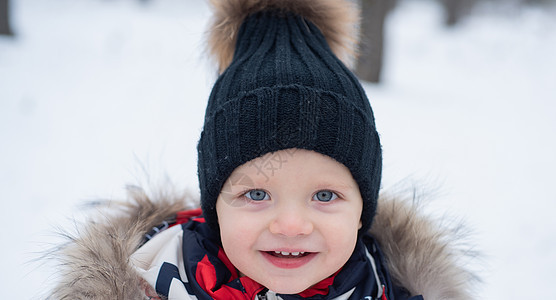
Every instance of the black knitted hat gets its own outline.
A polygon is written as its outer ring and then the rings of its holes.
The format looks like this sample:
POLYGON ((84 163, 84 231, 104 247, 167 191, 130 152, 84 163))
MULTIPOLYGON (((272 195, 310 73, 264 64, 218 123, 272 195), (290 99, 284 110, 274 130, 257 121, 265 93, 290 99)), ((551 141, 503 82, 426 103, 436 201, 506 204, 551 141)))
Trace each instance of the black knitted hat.
MULTIPOLYGON (((224 61, 223 71, 214 86, 207 105, 204 127, 198 146, 198 171, 201 195, 201 204, 207 223, 217 230, 216 201, 223 185, 235 168, 267 153, 285 149, 296 148, 311 150, 327 155, 346 166, 357 183, 363 200, 362 225, 361 232, 369 228, 376 210, 382 164, 381 147, 371 107, 363 89, 354 75, 334 54, 322 32, 337 29, 329 19, 342 19, 336 15, 341 13, 334 9, 315 11, 314 3, 349 6, 349 2, 339 1, 282 1, 261 1, 268 4, 246 10, 242 7, 238 10, 244 14, 233 51, 233 56, 229 65, 224 61), (304 11, 309 11, 318 16, 317 21, 309 15, 304 11)), ((219 13, 230 14, 229 6, 219 13)), ((214 50, 223 58, 227 54, 214 50)), ((230 1, 240 3, 254 1, 230 1)))

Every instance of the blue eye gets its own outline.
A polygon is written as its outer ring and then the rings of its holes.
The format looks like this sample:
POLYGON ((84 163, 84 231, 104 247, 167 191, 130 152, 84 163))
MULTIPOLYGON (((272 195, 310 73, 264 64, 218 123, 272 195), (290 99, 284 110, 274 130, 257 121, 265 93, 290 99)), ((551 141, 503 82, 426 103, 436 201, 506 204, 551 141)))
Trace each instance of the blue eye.
POLYGON ((313 200, 319 201, 322 202, 329 202, 338 198, 337 194, 331 191, 325 190, 321 190, 323 191, 319 191, 313 196, 313 200))
POLYGON ((251 190, 245 193, 244 196, 251 200, 257 201, 268 200, 269 198, 268 194, 265 191, 256 189, 255 190, 251 190))

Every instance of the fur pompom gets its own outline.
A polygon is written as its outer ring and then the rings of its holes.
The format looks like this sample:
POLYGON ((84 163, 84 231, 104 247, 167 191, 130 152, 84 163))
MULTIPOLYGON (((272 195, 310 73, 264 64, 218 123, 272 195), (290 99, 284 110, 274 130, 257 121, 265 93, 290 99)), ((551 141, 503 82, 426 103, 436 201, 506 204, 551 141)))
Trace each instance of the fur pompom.
POLYGON ((358 30, 359 11, 353 2, 345 0, 210 0, 213 10, 213 15, 208 34, 208 45, 211 56, 217 61, 220 74, 230 65, 234 54, 238 31, 244 20, 251 14, 269 9, 276 9, 290 12, 303 17, 311 22, 321 30, 333 52, 346 66, 351 67, 355 59, 358 30))

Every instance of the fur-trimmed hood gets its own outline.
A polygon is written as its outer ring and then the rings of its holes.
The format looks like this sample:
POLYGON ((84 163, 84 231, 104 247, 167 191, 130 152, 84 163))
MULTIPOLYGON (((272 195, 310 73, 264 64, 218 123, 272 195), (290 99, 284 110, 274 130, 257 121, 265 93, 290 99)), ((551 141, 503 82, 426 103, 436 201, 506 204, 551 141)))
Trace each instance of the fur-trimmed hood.
MULTIPOLYGON (((189 196, 160 193, 154 197, 147 196, 145 192, 138 188, 130 188, 128 201, 117 203, 106 203, 95 217, 78 230, 78 234, 73 235, 67 234, 67 242, 51 253, 51 257, 57 260, 59 281, 51 293, 49 299, 152 299, 145 292, 145 283, 130 264, 130 257, 139 247, 145 234, 154 227, 171 218, 179 211, 196 207, 196 201, 189 196)), ((460 264, 465 258, 467 252, 453 246, 458 244, 452 231, 443 227, 420 214, 416 203, 412 201, 390 196, 382 196, 379 201, 379 210, 370 232, 378 241, 386 257, 388 267, 396 284, 405 287, 413 295, 422 294, 426 300, 455 299, 471 299, 470 290, 474 277, 460 264)))

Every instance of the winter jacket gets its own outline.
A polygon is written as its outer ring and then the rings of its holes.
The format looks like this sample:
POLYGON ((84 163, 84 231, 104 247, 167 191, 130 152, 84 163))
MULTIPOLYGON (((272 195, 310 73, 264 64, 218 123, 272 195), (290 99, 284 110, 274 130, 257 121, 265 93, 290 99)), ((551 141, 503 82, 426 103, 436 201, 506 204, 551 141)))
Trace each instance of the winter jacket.
MULTIPOLYGON (((49 299, 160 299, 152 285, 140 275, 141 269, 136 252, 143 245, 149 245, 156 240, 162 241, 164 235, 189 236, 187 232, 193 220, 165 231, 145 244, 146 238, 163 229, 169 224, 184 218, 184 211, 194 208, 196 204, 192 197, 172 195, 161 193, 155 198, 150 198, 139 188, 130 189, 130 201, 104 206, 102 212, 80 229, 77 234, 68 235, 68 242, 56 250, 51 254, 59 263, 59 281, 51 293, 49 299)), ((471 299, 470 288, 474 277, 460 263, 464 257, 464 251, 453 247, 451 231, 438 226, 431 220, 418 214, 418 204, 397 198, 381 196, 379 203, 379 209, 369 234, 362 238, 367 249, 371 252, 375 262, 378 275, 390 290, 382 299, 401 300, 471 299)), ((271 299, 275 294, 266 294, 265 298, 258 295, 256 299, 271 299)), ((349 299, 345 296, 331 299, 349 299)), ((184 246, 189 241, 184 237, 184 246)))

